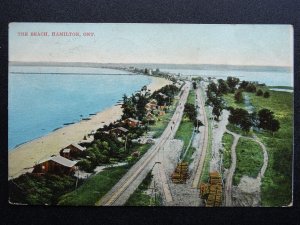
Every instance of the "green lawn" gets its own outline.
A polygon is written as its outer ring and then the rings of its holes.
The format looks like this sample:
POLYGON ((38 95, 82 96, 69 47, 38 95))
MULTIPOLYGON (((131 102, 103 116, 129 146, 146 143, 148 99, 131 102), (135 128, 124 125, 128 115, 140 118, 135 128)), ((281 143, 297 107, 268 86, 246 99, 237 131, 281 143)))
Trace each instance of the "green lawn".
POLYGON ((222 138, 222 142, 224 147, 223 154, 223 167, 227 169, 230 167, 231 163, 231 147, 233 143, 234 138, 233 137, 231 134, 225 133, 222 138))
POLYGON ((191 89, 189 93, 188 100, 187 98, 187 103, 194 104, 195 106, 195 101, 196 97, 195 90, 193 89, 191 89))
POLYGON ((263 153, 261 148, 258 143, 252 140, 244 138, 240 138, 238 143, 236 149, 237 158, 236 169, 233 179, 233 185, 238 185, 242 176, 246 175, 250 177, 256 178, 263 164, 263 153))
POLYGON ((267 108, 274 112, 275 116, 280 122, 280 130, 273 135, 268 132, 255 133, 262 141, 266 145, 269 157, 269 164, 262 182, 262 202, 263 206, 280 206, 289 204, 292 200, 292 166, 293 144, 293 93, 270 91, 270 98, 264 98, 256 96, 252 93, 251 98, 251 102, 257 111, 262 108, 267 108))
POLYGON ((94 206, 96 202, 108 192, 119 180, 128 170, 128 168, 124 166, 120 167, 108 168, 98 174, 93 176, 86 180, 86 182, 74 191, 64 195, 61 197, 58 204, 61 205, 84 206, 94 206))
MULTIPOLYGON (((207 108, 208 107, 205 107, 207 119, 208 119, 208 142, 205 159, 202 172, 200 179, 200 183, 201 182, 207 183, 209 178, 209 173, 211 157, 212 147, 212 127, 211 122, 209 119, 211 116, 207 108)), ((205 99, 204 97, 204 93, 202 92, 201 91, 202 98, 205 99)))
MULTIPOLYGON (((227 106, 230 106, 234 108, 243 108, 244 110, 245 106, 244 103, 237 103, 234 98, 234 94, 233 93, 229 93, 227 94, 222 96, 222 97, 226 103, 227 106)), ((246 93, 243 93, 243 97, 244 95, 246 93)))
MULTIPOLYGON (((264 177, 262 180, 262 184, 261 188, 262 192, 262 206, 280 206, 289 204, 292 199, 292 166, 293 144, 293 93, 272 91, 267 89, 269 87, 259 87, 264 91, 268 90, 270 94, 270 98, 265 98, 261 96, 258 96, 254 93, 248 93, 251 103, 257 112, 262 108, 266 108, 274 112, 275 118, 279 120, 280 124, 280 130, 273 135, 271 133, 264 131, 259 132, 255 131, 253 133, 259 137, 259 138, 266 146, 269 158, 268 166, 264 177)), ((233 101, 233 96, 227 95, 223 97, 229 105, 234 106, 233 101)), ((235 132, 242 133, 239 131, 229 126, 228 127, 229 129, 235 132)))
POLYGON ((125 206, 156 206, 160 205, 159 196, 155 196, 158 198, 153 198, 145 192, 151 188, 150 185, 152 180, 152 176, 151 172, 153 171, 150 171, 147 175, 145 179, 143 181, 139 186, 129 198, 125 204, 125 206))
MULTIPOLYGON (((209 178, 210 162, 212 157, 211 152, 212 154, 212 130, 211 123, 208 119, 208 143, 206 153, 205 159, 201 176, 200 181, 201 182, 207 183, 209 178)), ((206 110, 207 115, 209 115, 208 112, 208 110, 206 110)), ((209 116, 208 117, 209 119, 209 116)))
POLYGON ((183 117, 183 118, 176 133, 175 138, 175 139, 179 139, 183 141, 184 143, 183 149, 185 150, 188 145, 192 135, 194 127, 193 123, 186 117, 183 117))

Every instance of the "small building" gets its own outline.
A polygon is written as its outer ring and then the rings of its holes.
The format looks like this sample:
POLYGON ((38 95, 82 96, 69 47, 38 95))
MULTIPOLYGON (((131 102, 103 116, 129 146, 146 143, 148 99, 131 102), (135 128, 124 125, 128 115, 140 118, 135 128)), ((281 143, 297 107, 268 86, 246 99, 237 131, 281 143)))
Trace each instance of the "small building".
POLYGON ((60 154, 61 156, 69 159, 72 158, 79 156, 86 150, 86 147, 82 147, 81 145, 74 143, 66 147, 61 150, 60 149, 60 154))
POLYGON ((71 175, 75 170, 75 166, 77 162, 78 161, 72 161, 59 155, 55 156, 53 156, 35 165, 33 170, 32 173, 40 173, 42 174, 47 173, 60 174, 71 175))
POLYGON ((140 125, 140 121, 132 118, 128 118, 124 120, 124 123, 131 127, 136 127, 140 125))
POLYGON ((128 129, 127 129, 123 127, 116 127, 118 128, 111 129, 110 132, 112 134, 114 134, 118 136, 127 134, 128 133, 128 129))
POLYGON ((149 111, 153 110, 157 108, 157 100, 153 99, 151 100, 145 105, 145 109, 148 111, 149 111))
POLYGON ((158 114, 160 116, 161 116, 165 115, 165 111, 161 110, 160 110, 158 114))
POLYGON ((145 117, 148 122, 150 122, 152 123, 150 124, 155 123, 155 116, 150 112, 149 111, 146 115, 146 117, 145 117))
POLYGON ((160 92, 157 94, 160 95, 163 99, 167 99, 168 97, 168 96, 160 92))

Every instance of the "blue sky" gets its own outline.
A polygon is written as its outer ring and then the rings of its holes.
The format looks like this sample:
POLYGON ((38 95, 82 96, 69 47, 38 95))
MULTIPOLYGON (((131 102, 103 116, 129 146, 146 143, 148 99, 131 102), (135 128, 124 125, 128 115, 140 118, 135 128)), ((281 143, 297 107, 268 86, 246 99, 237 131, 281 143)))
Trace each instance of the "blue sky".
POLYGON ((95 24, 57 23, 10 23, 9 28, 9 61, 39 61, 62 62, 88 62, 111 63, 165 63, 188 64, 220 64, 243 65, 261 65, 288 66, 293 67, 293 30, 291 25, 206 25, 184 24, 95 24), (50 36, 46 37, 18 36, 18 32, 61 32, 94 32, 95 37, 82 37, 50 36))

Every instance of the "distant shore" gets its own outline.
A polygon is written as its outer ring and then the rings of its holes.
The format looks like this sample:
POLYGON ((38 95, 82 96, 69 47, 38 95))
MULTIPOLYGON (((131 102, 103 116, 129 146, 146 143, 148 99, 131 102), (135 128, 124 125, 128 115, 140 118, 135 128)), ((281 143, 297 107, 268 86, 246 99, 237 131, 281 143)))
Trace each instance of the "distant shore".
MULTIPOLYGON (((121 118, 122 114, 122 110, 121 105, 115 105, 100 112, 95 115, 91 115, 90 120, 83 120, 77 123, 66 126, 58 129, 44 136, 22 144, 15 148, 9 151, 8 160, 8 177, 16 177, 26 172, 29 168, 33 167, 35 163, 47 158, 54 154, 58 154, 59 150, 67 146, 72 143, 77 143, 82 140, 83 140, 84 136, 96 130, 101 127, 121 118)), ((151 77, 151 83, 146 87, 152 92, 159 89, 166 85, 171 84, 172 82, 163 78, 155 77, 151 77)))

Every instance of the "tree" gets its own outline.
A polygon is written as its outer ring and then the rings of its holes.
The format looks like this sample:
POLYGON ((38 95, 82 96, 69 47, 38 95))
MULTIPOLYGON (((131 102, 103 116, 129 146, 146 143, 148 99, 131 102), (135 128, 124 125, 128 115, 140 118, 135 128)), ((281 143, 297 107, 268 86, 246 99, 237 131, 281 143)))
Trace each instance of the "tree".
POLYGON ((258 127, 264 129, 264 130, 268 130, 272 132, 272 134, 280 129, 280 122, 276 119, 274 117, 274 113, 271 111, 267 109, 263 109, 258 112, 259 122, 259 123, 258 127))
POLYGON ((218 79, 218 92, 223 94, 227 94, 229 91, 230 90, 228 85, 227 82, 222 79, 218 79))
POLYGON ((247 85, 248 87, 249 81, 247 81, 243 80, 240 84, 239 88, 242 89, 246 89, 247 85))
POLYGON ((263 94, 263 92, 260 88, 256 93, 257 96, 262 96, 263 94))
POLYGON ((280 128, 280 122, 278 120, 274 119, 272 120, 271 121, 271 122, 269 126, 269 130, 271 131, 273 136, 274 136, 274 132, 278 131, 280 128))
POLYGON ((272 119, 273 121, 274 117, 274 113, 273 112, 269 110, 264 108, 265 109, 261 109, 258 113, 259 123, 258 127, 263 129, 267 130, 272 119))
POLYGON ((263 96, 265 98, 269 98, 270 97, 270 93, 267 91, 266 91, 263 96))
POLYGON ((232 93, 233 93, 236 87, 236 86, 239 82, 240 81, 239 78, 233 77, 229 77, 231 76, 227 77, 227 83, 232 93))
POLYGON ((184 107, 184 111, 190 120, 190 121, 194 121, 196 118, 196 109, 194 105, 195 104, 187 103, 186 103, 184 107))
POLYGON ((254 92, 252 93, 256 92, 256 84, 253 82, 249 82, 245 89, 246 92, 254 92))
POLYGON ((241 108, 239 108, 233 109, 235 108, 230 108, 230 114, 228 120, 229 122, 238 126, 240 126, 243 131, 249 132, 250 129, 253 125, 252 118, 252 114, 249 114, 248 111, 241 108))
POLYGON ((197 87, 197 85, 195 81, 193 81, 192 85, 193 83, 193 88, 196 89, 197 87))
POLYGON ((238 103, 242 103, 243 101, 243 97, 242 90, 237 90, 234 96, 236 102, 238 103))

